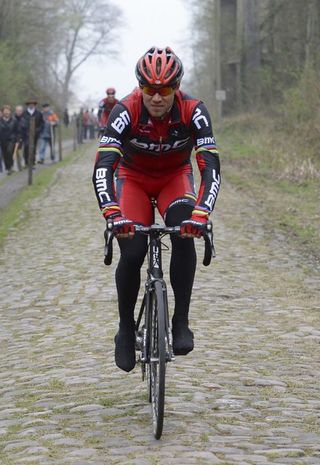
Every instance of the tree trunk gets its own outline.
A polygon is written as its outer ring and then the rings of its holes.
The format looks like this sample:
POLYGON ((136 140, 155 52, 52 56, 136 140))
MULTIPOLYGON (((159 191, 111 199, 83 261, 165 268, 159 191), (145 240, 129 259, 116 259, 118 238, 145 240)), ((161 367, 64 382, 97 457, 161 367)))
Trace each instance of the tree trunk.
POLYGON ((318 49, 319 31, 319 9, 318 0, 308 0, 307 9, 306 39, 305 48, 305 68, 316 67, 318 49))
POLYGON ((261 63, 261 55, 260 32, 259 22, 260 18, 260 5, 259 0, 245 0, 244 19, 244 31, 245 75, 246 99, 249 104, 254 103, 258 103, 260 99, 260 93, 259 74, 261 63))

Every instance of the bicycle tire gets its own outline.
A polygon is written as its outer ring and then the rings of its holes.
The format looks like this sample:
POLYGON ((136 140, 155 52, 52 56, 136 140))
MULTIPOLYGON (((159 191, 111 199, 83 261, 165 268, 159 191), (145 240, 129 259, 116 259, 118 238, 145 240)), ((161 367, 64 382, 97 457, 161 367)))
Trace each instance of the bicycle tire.
POLYGON ((151 299, 150 324, 150 350, 149 377, 151 400, 153 423, 153 430, 155 439, 160 439, 163 428, 164 413, 165 391, 166 358, 165 319, 166 311, 162 285, 161 281, 156 281, 152 292, 151 299))

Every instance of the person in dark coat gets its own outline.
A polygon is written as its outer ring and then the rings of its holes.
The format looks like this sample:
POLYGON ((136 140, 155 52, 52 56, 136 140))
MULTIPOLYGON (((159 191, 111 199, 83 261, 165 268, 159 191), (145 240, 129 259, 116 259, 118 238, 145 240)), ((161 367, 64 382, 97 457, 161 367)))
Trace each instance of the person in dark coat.
POLYGON ((27 134, 27 130, 26 121, 24 117, 24 109, 22 105, 17 105, 15 109, 14 117, 17 122, 17 140, 16 144, 18 144, 14 152, 14 158, 16 158, 17 165, 19 170, 23 169, 22 168, 21 159, 21 150, 25 143, 27 134))
POLYGON ((17 121, 13 118, 11 108, 9 105, 4 105, 2 109, 2 116, 0 119, 0 141, 2 153, 4 160, 5 168, 9 176, 12 172, 13 164, 13 156, 14 146, 16 141, 17 135, 17 121))
POLYGON ((41 111, 36 108, 37 102, 36 98, 31 98, 26 101, 26 108, 24 112, 24 117, 26 121, 27 131, 26 139, 24 147, 24 158, 26 166, 28 165, 29 151, 30 137, 29 132, 30 134, 30 122, 31 118, 35 118, 35 133, 33 143, 34 143, 33 158, 33 165, 35 162, 36 150, 39 137, 44 125, 44 121, 43 116, 41 111))
POLYGON ((64 111, 63 116, 63 122, 66 127, 68 127, 70 122, 69 113, 67 107, 64 111))

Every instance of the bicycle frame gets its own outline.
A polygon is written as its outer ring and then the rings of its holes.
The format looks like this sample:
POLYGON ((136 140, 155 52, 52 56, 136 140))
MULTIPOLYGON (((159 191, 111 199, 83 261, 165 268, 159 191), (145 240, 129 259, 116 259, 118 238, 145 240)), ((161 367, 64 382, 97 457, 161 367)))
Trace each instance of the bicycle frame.
POLYGON ((163 290, 163 294, 166 311, 165 318, 168 339, 167 344, 168 344, 167 361, 175 360, 172 347, 172 335, 170 325, 168 312, 167 289, 166 284, 163 278, 162 263, 162 256, 161 239, 163 235, 170 234, 178 234, 181 228, 177 227, 164 227, 154 223, 151 227, 136 226, 136 232, 148 234, 150 238, 148 249, 148 257, 147 280, 146 280, 144 296, 138 316, 136 325, 137 337, 137 346, 141 348, 141 352, 140 361, 143 363, 148 363, 148 348, 147 339, 148 327, 143 327, 143 333, 139 336, 139 329, 142 317, 146 309, 150 308, 150 298, 156 281, 160 282, 163 290))

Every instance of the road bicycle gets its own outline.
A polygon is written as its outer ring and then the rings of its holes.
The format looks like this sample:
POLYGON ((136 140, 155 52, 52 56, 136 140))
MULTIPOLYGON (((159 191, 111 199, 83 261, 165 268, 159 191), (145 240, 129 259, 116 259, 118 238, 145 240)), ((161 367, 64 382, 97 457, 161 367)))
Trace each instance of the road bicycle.
MULTIPOLYGON (((174 234, 180 234, 180 226, 170 227, 154 223, 148 227, 135 225, 135 233, 148 235, 148 260, 147 275, 143 297, 135 328, 136 336, 136 350, 138 355, 137 359, 141 366, 143 382, 146 378, 148 382, 148 397, 152 407, 153 428, 154 438, 160 439, 163 429, 165 397, 165 387, 166 363, 174 360, 172 335, 169 317, 167 291, 166 283, 163 277, 162 262, 162 248, 168 248, 162 241, 163 236, 174 234)), ((215 251, 213 241, 212 222, 208 221, 203 232, 205 247, 203 263, 207 267, 215 255, 215 251)), ((110 265, 112 261, 113 222, 109 221, 105 233, 105 264, 110 265)))

